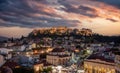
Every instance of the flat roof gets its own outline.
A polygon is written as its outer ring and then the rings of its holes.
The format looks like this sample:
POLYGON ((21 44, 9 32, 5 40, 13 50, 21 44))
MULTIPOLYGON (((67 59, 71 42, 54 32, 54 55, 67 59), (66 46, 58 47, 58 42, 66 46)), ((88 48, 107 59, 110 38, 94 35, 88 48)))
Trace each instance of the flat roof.
POLYGON ((95 53, 97 54, 93 54, 86 59, 89 60, 100 61, 103 62, 101 61, 105 62, 114 63, 114 58, 106 58, 106 57, 101 54, 103 53, 95 53))

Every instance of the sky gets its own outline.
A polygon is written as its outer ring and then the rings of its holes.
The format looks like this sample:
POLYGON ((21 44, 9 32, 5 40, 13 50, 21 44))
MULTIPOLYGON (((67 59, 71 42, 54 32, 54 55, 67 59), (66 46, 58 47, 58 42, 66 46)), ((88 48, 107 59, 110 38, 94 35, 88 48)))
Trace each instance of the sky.
POLYGON ((0 36, 10 37, 14 37, 17 38, 23 36, 21 35, 27 36, 33 29, 40 28, 58 26, 63 26, 72 27, 80 29, 83 28, 87 28, 92 29, 93 32, 98 33, 103 35, 107 35, 111 36, 116 35, 120 35, 120 0, 0 0, 0 36))

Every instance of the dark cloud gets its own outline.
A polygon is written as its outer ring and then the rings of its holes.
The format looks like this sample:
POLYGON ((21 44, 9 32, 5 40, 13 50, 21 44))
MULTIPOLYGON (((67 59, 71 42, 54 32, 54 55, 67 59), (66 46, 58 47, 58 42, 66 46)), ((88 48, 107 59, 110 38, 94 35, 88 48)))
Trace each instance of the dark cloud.
POLYGON ((7 1, 5 0, 0 0, 0 4, 5 3, 7 1))
POLYGON ((17 17, 5 15, 1 15, 0 18, 2 18, 2 22, 3 21, 0 25, 0 26, 4 26, 8 27, 13 26, 28 27, 28 28, 39 27, 44 27, 59 26, 65 26, 72 27, 70 26, 74 27, 78 25, 76 24, 80 24, 80 22, 76 20, 70 20, 62 19, 58 19, 51 17, 38 17, 32 16, 31 18, 29 17, 18 17, 20 16, 17 17))
POLYGON ((111 18, 107 18, 107 20, 114 22, 119 22, 116 20, 111 18))
POLYGON ((82 14, 86 16, 93 17, 97 17, 99 16, 95 13, 98 12, 94 9, 86 6, 80 5, 78 9, 80 10, 81 14, 82 14))
POLYGON ((0 11, 4 13, 6 12, 7 14, 7 12, 14 13, 18 15, 28 16, 30 13, 34 13, 32 14, 36 13, 47 14, 45 15, 53 16, 54 14, 43 11, 42 10, 43 7, 39 7, 41 6, 38 7, 42 9, 41 10, 37 10, 37 6, 36 8, 33 8, 29 5, 31 4, 28 4, 29 1, 34 2, 38 1, 39 0, 34 1, 28 0, 6 0, 8 1, 3 3, 5 4, 0 5, 1 6, 0 11))
POLYGON ((74 20, 58 19, 53 18, 57 16, 57 15, 47 12, 46 13, 43 9, 45 8, 41 6, 38 7, 42 9, 40 10, 39 10, 36 8, 34 7, 36 7, 33 3, 33 7, 31 2, 31 4, 29 4, 30 1, 33 2, 47 4, 48 2, 44 0, 33 0, 35 1, 29 0, 7 0, 5 1, 3 0, 1 1, 0 2, 1 3, 3 4, 0 4, 0 6, 3 6, 0 9, 0 19, 4 22, 0 22, 0 26, 4 26, 8 27, 13 26, 28 27, 43 27, 58 26, 77 26, 75 25, 81 22, 74 20), (34 14, 40 14, 44 16, 38 17, 40 16, 34 16, 34 14), (44 17, 45 16, 43 15, 47 16, 49 17, 44 17))
POLYGON ((59 3, 64 6, 66 7, 62 9, 66 11, 66 12, 70 12, 79 14, 90 17, 97 17, 99 15, 95 14, 96 12, 96 10, 92 8, 82 5, 81 5, 78 7, 77 8, 73 6, 70 4, 68 3, 70 2, 59 0, 59 3), (88 13, 89 10, 90 13, 88 13))
POLYGON ((92 0, 95 1, 104 2, 104 3, 115 6, 115 7, 120 8, 120 0, 92 0))
POLYGON ((78 25, 78 23, 81 23, 78 21, 73 20, 75 21, 73 21, 69 20, 71 21, 67 20, 54 20, 50 21, 41 22, 37 21, 33 22, 19 21, 10 22, 12 21, 10 21, 3 23, 0 24, 0 26, 12 27, 13 26, 26 27, 30 28, 37 27, 48 27, 57 26, 61 26, 74 27, 78 25))
MULTIPOLYGON (((32 28, 30 27, 43 27, 47 26, 45 27, 56 26, 74 26, 72 27, 79 25, 77 24, 81 24, 80 19, 79 21, 77 20, 72 19, 72 20, 66 18, 66 16, 64 19, 64 16, 58 15, 60 14, 54 11, 56 10, 65 12, 69 14, 70 13, 72 13, 80 15, 86 16, 90 18, 94 18, 99 16, 95 13, 97 12, 96 9, 92 8, 81 3, 82 4, 77 5, 77 7, 73 6, 72 2, 76 2, 75 3, 78 1, 73 1, 71 0, 71 3, 70 0, 53 0, 55 1, 51 0, 0 0, 0 26, 6 26, 8 27, 13 26, 28 27, 32 28), (64 6, 62 7, 58 8, 60 7, 58 6, 64 6), (38 15, 35 15, 36 14, 38 15)), ((116 20, 110 19, 107 20, 115 21, 116 20)), ((104 1, 106 4, 108 0, 105 0, 107 1, 104 1)), ((93 2, 90 2, 91 0, 89 2, 88 4, 93 2)))

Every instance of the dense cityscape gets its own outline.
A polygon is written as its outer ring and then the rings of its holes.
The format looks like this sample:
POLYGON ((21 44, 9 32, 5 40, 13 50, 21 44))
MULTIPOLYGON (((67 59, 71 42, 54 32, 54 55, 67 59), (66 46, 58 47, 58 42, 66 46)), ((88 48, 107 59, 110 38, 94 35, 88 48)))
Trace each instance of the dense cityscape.
POLYGON ((22 36, 20 39, 10 38, 6 40, 0 42, 0 73, 119 73, 120 71, 120 45, 119 41, 115 41, 115 39, 118 40, 120 39, 119 37, 117 38, 112 39, 113 37, 108 36, 109 39, 105 41, 104 38, 108 37, 107 36, 105 37, 101 35, 94 33, 93 32, 91 29, 82 28, 82 29, 71 28, 65 27, 53 27, 49 28, 34 29, 27 37, 22 36), (100 37, 101 39, 101 40, 99 39, 100 37))
POLYGON ((0 73, 120 73, 120 0, 0 0, 0 73))

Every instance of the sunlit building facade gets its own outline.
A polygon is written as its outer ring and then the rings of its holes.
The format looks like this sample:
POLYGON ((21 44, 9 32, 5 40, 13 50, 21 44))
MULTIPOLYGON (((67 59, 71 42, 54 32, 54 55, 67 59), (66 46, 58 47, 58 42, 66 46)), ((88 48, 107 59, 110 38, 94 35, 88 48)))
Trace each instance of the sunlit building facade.
POLYGON ((109 59, 104 57, 105 56, 99 56, 95 54, 95 55, 90 57, 84 61, 84 67, 85 73, 116 73, 115 65, 114 58, 113 61, 110 57, 109 59))
POLYGON ((86 60, 84 63, 84 67, 85 73, 116 73, 115 69, 115 65, 114 64, 100 61, 95 60, 97 61, 92 61, 86 60))
POLYGON ((116 55, 115 62, 116 68, 115 66, 116 70, 116 73, 120 73, 120 55, 116 55))
POLYGON ((37 63, 39 64, 35 64, 33 65, 34 73, 40 73, 41 70, 42 72, 43 67, 43 63, 37 63))
POLYGON ((54 48, 56 49, 52 49, 54 50, 48 54, 46 58, 46 61, 51 64, 54 65, 65 65, 71 58, 70 52, 69 54, 67 51, 66 53, 64 49, 60 48, 54 48))

